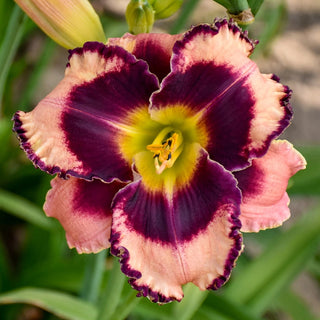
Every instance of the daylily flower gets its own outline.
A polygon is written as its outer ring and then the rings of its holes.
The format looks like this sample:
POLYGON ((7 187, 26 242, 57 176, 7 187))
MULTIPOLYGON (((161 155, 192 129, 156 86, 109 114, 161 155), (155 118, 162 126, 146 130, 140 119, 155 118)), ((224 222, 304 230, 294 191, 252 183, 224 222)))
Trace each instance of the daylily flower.
POLYGON ((36 166, 51 174, 59 174, 52 181, 52 189, 48 192, 44 209, 47 215, 58 219, 64 228, 69 246, 77 249, 79 253, 97 252, 111 246, 111 253, 120 257, 121 268, 140 295, 147 296, 154 302, 165 302, 183 299, 182 285, 191 281, 201 289, 218 289, 226 282, 242 249, 241 231, 255 231, 280 225, 289 216, 288 201, 286 190, 288 179, 297 171, 305 167, 305 160, 287 141, 275 140, 289 123, 292 113, 289 103, 290 90, 273 75, 261 74, 256 64, 248 58, 255 45, 232 23, 223 20, 211 25, 199 25, 182 35, 154 34, 126 35, 121 38, 110 39, 107 45, 90 41, 81 48, 71 50, 64 80, 29 113, 16 112, 14 129, 19 135, 22 147, 36 166))
POLYGON ((60 45, 69 49, 81 46, 88 41, 97 41, 106 42, 105 35, 99 18, 95 11, 88 0, 15 0, 17 3, 40 28, 50 37, 60 45))

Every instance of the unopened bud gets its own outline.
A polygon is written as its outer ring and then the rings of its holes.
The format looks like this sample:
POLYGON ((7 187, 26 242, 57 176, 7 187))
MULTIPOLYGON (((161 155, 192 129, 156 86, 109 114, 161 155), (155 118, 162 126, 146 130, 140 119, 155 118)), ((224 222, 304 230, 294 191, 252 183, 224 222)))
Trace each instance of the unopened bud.
POLYGON ((98 16, 88 0, 16 0, 17 3, 40 28, 50 37, 59 44, 69 49, 82 46, 87 41, 99 41, 105 43, 106 39, 100 20, 98 16))
POLYGON ((183 0, 150 0, 150 4, 151 4, 155 12, 155 19, 164 19, 169 17, 172 15, 181 7, 183 0))
POLYGON ((126 19, 129 27, 129 31, 134 34, 146 33, 150 32, 153 26, 154 20, 154 11, 151 5, 147 1, 139 0, 131 0, 127 7, 126 12, 126 19))

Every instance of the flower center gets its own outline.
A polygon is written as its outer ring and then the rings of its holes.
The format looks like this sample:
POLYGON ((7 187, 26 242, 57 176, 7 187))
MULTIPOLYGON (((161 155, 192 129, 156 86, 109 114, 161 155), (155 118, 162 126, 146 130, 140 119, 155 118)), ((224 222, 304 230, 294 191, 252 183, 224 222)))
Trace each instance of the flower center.
POLYGON ((183 149, 183 138, 181 133, 179 130, 175 130, 171 127, 166 127, 160 132, 154 140, 153 143, 147 146, 148 150, 154 153, 154 161, 157 174, 161 174, 166 168, 171 168, 181 153, 183 149))

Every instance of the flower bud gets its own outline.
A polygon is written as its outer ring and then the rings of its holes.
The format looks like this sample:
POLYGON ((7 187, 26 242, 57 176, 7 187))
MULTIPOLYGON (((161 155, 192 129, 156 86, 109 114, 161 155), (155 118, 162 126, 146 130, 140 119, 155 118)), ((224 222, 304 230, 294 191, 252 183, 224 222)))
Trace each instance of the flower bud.
POLYGON ((154 11, 151 5, 147 1, 141 0, 131 0, 127 7, 126 12, 126 19, 129 27, 129 31, 134 34, 146 33, 150 32, 153 26, 154 20, 154 11))
POLYGON ((164 19, 169 17, 172 15, 181 7, 183 0, 150 0, 150 4, 151 4, 155 12, 155 19, 164 19))
POLYGON ((90 3, 86 0, 15 0, 17 3, 26 13, 49 37, 62 46, 69 49, 82 46, 86 41, 97 41, 105 43, 106 39, 100 20, 90 3))

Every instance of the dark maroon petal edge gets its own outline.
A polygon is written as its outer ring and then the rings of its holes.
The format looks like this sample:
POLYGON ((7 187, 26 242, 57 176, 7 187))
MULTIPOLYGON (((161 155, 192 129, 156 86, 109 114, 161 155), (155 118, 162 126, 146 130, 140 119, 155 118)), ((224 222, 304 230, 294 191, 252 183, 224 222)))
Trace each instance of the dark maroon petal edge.
POLYGON ((178 54, 180 50, 190 38, 192 38, 194 34, 198 34, 200 32, 204 32, 217 34, 220 28, 226 25, 228 26, 229 30, 233 32, 234 34, 239 33, 239 37, 244 40, 251 45, 250 55, 253 52, 255 47, 259 42, 258 40, 251 40, 248 36, 248 31, 242 31, 238 26, 232 19, 228 20, 226 19, 216 18, 212 24, 201 24, 193 27, 190 31, 186 32, 182 40, 178 40, 175 44, 173 48, 173 53, 178 54))
POLYGON ((68 50, 69 55, 68 56, 68 61, 66 65, 66 67, 70 67, 70 63, 69 62, 72 56, 75 54, 81 55, 84 51, 95 52, 96 52, 103 56, 104 55, 104 51, 107 45, 104 44, 99 42, 94 41, 90 41, 85 43, 84 43, 83 47, 79 47, 72 49, 68 50))
MULTIPOLYGON (((279 128, 272 133, 268 138, 265 143, 265 144, 269 146, 272 140, 276 139, 290 124, 293 116, 293 110, 291 106, 289 101, 292 95, 292 91, 287 85, 283 85, 285 95, 280 101, 281 106, 285 109, 285 113, 284 118, 280 120, 279 124, 279 128)), ((226 19, 216 18, 211 28, 217 32, 223 25, 228 25, 229 29, 236 33, 240 33, 240 38, 248 42, 252 47, 251 54, 255 47, 259 42, 258 40, 251 40, 248 36, 248 30, 243 31, 238 27, 232 19, 228 20, 226 19)), ((256 152, 256 157, 261 157, 266 153, 268 148, 263 148, 256 152)), ((279 83, 280 83, 280 78, 273 73, 271 79, 279 83)))
POLYGON ((241 252, 243 248, 242 243, 242 236, 240 230, 242 225, 238 215, 231 215, 229 222, 233 223, 233 225, 229 234, 229 237, 234 239, 234 245, 231 249, 228 256, 224 269, 224 274, 215 279, 214 280, 207 288, 209 290, 216 290, 218 289, 226 283, 230 277, 231 273, 232 270, 235 265, 235 263, 241 252))
MULTIPOLYGON (((176 42, 173 48, 173 52, 178 58, 179 50, 183 47, 190 37, 200 32, 212 33, 213 32, 217 34, 220 28, 226 25, 234 34, 239 33, 240 39, 244 39, 248 43, 251 45, 251 50, 250 54, 253 52, 255 47, 259 42, 258 40, 251 40, 248 36, 248 31, 242 31, 238 26, 232 19, 228 20, 227 19, 215 18, 213 25, 206 24, 202 24, 194 27, 189 31, 185 35, 182 40, 176 42)), ((264 147, 270 145, 271 141, 278 137, 290 124, 293 115, 293 111, 289 101, 291 97, 292 91, 287 85, 283 85, 285 96, 281 99, 280 104, 284 109, 285 111, 284 117, 279 121, 279 125, 278 129, 271 133, 269 137, 267 138, 263 147, 259 150, 254 153, 251 158, 262 157, 267 151, 269 147, 264 147)), ((280 83, 280 78, 275 75, 272 75, 271 79, 279 83, 280 83)), ((172 65, 174 65, 175 56, 172 60, 172 65)), ((164 81, 167 81, 165 77, 164 81)))
MULTIPOLYGON (((149 297, 152 302, 157 303, 167 303, 175 300, 180 301, 173 297, 168 297, 150 289, 148 286, 139 286, 134 282, 142 276, 140 272, 136 270, 131 268, 128 262, 130 256, 128 250, 124 247, 118 245, 119 243, 120 233, 115 233, 111 235, 110 240, 111 246, 110 250, 111 254, 121 259, 118 261, 120 262, 121 270, 125 275, 129 277, 129 283, 133 289, 138 290, 137 297, 149 297)), ((240 232, 241 222, 236 215, 232 215, 230 222, 234 224, 228 237, 234 238, 234 245, 231 249, 228 256, 225 266, 224 270, 224 274, 215 279, 207 288, 209 290, 216 290, 220 288, 229 279, 232 270, 238 257, 242 250, 242 236, 240 232)))
POLYGON ((61 170, 58 166, 50 167, 46 166, 46 164, 36 155, 32 149, 30 144, 25 134, 26 130, 22 128, 22 122, 20 119, 20 111, 19 111, 14 114, 12 121, 14 121, 13 129, 12 129, 17 135, 20 142, 20 146, 22 150, 24 150, 27 155, 27 156, 33 163, 35 167, 41 169, 41 170, 53 175, 57 173, 61 173, 61 178, 66 178, 66 176, 67 172, 62 172, 61 172, 61 170))
MULTIPOLYGON (((22 125, 22 121, 20 119, 20 110, 14 114, 12 120, 14 123, 12 131, 16 133, 20 142, 20 148, 25 151, 26 155, 27 155, 28 159, 32 161, 35 167, 51 175, 58 174, 60 178, 67 179, 71 176, 77 178, 81 178, 88 181, 91 181, 95 179, 102 179, 99 177, 91 174, 85 175, 80 174, 72 170, 63 170, 58 166, 48 166, 36 155, 32 149, 28 139, 25 134, 27 132, 23 129, 22 125)), ((123 182, 127 183, 132 181, 133 179, 126 181, 121 181, 116 177, 112 177, 103 181, 109 183, 115 181, 123 182)))
MULTIPOLYGON (((279 125, 278 129, 272 132, 265 142, 265 145, 269 146, 266 148, 264 147, 256 152, 255 156, 259 158, 265 155, 272 141, 273 140, 279 137, 290 124, 293 116, 293 110, 289 100, 290 100, 292 94, 292 90, 286 85, 282 85, 284 90, 285 96, 280 100, 280 104, 284 109, 285 113, 283 118, 279 121, 279 125)), ((271 78, 272 80, 277 82, 280 83, 280 78, 274 74, 273 74, 271 78)))
POLYGON ((212 27, 218 31, 222 26, 227 25, 228 25, 229 29, 233 31, 233 33, 240 33, 240 39, 244 39, 247 42, 252 46, 252 49, 250 53, 252 53, 255 47, 259 42, 258 40, 253 40, 248 37, 248 32, 247 30, 243 31, 234 21, 235 20, 231 19, 228 20, 224 18, 215 18, 213 23, 212 27))
POLYGON ((136 284, 137 279, 141 278, 141 272, 135 270, 130 267, 128 262, 130 254, 126 248, 118 245, 119 243, 120 233, 117 232, 111 235, 110 240, 111 246, 110 250, 111 254, 119 258, 120 266, 121 266, 121 270, 125 275, 129 277, 128 281, 132 288, 138 291, 136 297, 148 297, 152 302, 157 303, 166 303, 170 302, 174 300, 180 301, 173 297, 168 297, 150 289, 148 286, 143 285, 141 286, 136 284))
MULTIPOLYGON (((153 303, 167 303, 175 300, 180 301, 174 297, 168 297, 150 289, 149 287, 144 285, 142 286, 136 284, 137 279, 141 278, 141 272, 131 268, 128 261, 130 257, 128 250, 124 247, 119 245, 120 232, 111 233, 111 236, 109 240, 111 245, 110 250, 111 254, 119 258, 121 270, 125 275, 129 277, 128 281, 132 288, 138 291, 137 297, 148 297, 153 303)), ((207 288, 209 290, 217 290, 227 282, 230 277, 233 268, 237 259, 242 252, 243 246, 242 235, 240 231, 242 224, 239 218, 240 214, 240 209, 237 213, 230 216, 229 221, 232 225, 229 237, 234 239, 233 247, 230 249, 224 269, 224 273, 213 281, 207 288)))

